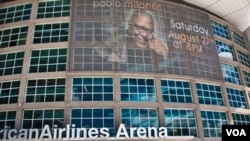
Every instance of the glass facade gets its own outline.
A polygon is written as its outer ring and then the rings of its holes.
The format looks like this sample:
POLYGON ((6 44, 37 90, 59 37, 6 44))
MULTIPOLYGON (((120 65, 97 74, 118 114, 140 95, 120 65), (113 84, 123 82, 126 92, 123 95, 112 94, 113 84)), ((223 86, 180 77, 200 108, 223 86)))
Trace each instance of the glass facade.
POLYGON ((231 65, 221 62, 221 65, 224 78, 225 81, 236 84, 241 84, 240 76, 239 75, 238 68, 235 66, 231 65))
POLYGON ((229 101, 231 107, 243 108, 246 109, 247 107, 246 99, 244 94, 243 90, 239 90, 231 88, 227 88, 227 93, 229 101))
MULTIPOLYGON (((124 71, 139 72, 153 72, 153 67, 151 57, 152 59, 152 52, 150 50, 132 49, 127 49, 127 55, 128 53, 125 63, 122 59, 119 63, 119 67, 120 71, 124 71)), ((121 50, 123 50, 122 48, 121 50)))
POLYGON ((75 124, 77 128, 82 127, 87 128, 88 131, 91 128, 95 128, 99 129, 104 127, 109 128, 110 132, 109 132, 111 137, 114 137, 115 133, 115 125, 114 110, 111 108, 101 108, 87 109, 83 108, 85 109, 72 109, 71 114, 71 124, 75 124))
POLYGON ((60 17, 69 16, 70 14, 70 0, 55 0, 57 1, 52 1, 40 2, 38 3, 37 16, 38 19, 43 18, 49 18, 60 17))
POLYGON ((35 27, 33 41, 34 44, 44 43, 59 42, 64 42, 68 41, 69 23, 54 23, 52 24, 44 24, 36 25, 35 27))
POLYGON ((24 52, 12 52, 10 53, 4 54, 0 54, 0 76, 11 75, 16 74, 20 74, 22 72, 22 68, 23 62, 24 52))
POLYGON ((101 41, 110 41, 111 39, 111 34, 110 29, 111 31, 111 26, 110 22, 91 21, 82 22, 77 21, 75 24, 76 27, 74 33, 75 31, 75 41, 92 41, 96 39, 96 40, 101 41))
POLYGON ((214 34, 226 39, 230 39, 230 37, 229 32, 227 26, 220 23, 214 20, 211 20, 211 24, 213 31, 214 34))
POLYGON ((27 109, 23 111, 22 128, 25 129, 31 129, 35 128, 37 129, 41 129, 45 126, 43 125, 49 125, 50 127, 54 127, 54 125, 57 125, 57 128, 62 128, 63 126, 64 117, 63 119, 64 114, 64 110, 62 109, 45 109, 29 110, 27 109))
POLYGON ((121 111, 121 121, 129 130, 129 127, 159 127, 158 118, 157 110, 156 109, 142 108, 122 108, 121 111))
POLYGON ((32 4, 24 4, 20 5, 14 6, 3 8, 0 9, 0 24, 5 24, 9 23, 22 21, 27 20, 31 19, 30 18, 32 4))
POLYGON ((241 52, 243 51, 237 50, 238 54, 239 62, 249 68, 250 68, 250 58, 248 54, 241 52))
POLYGON ((223 106, 224 104, 222 94, 221 87, 216 85, 200 83, 196 83, 196 87, 199 101, 200 104, 205 104, 216 105, 223 106))
POLYGON ((67 53, 67 49, 63 48, 58 48, 60 49, 49 49, 33 50, 31 54, 29 70, 30 73, 43 72, 50 72, 65 71, 66 69, 67 53))
POLYGON ((156 101, 156 97, 154 81, 153 79, 129 78, 120 78, 120 87, 121 97, 121 101, 141 102, 145 101, 152 102, 156 101))
POLYGON ((233 113, 232 114, 235 126, 236 125, 249 125, 250 123, 250 115, 241 114, 233 113))
POLYGON ((217 52, 219 56, 230 60, 234 60, 235 62, 235 57, 233 49, 231 45, 225 43, 218 40, 216 40, 216 42, 217 52))
POLYGON ((242 36, 237 33, 233 31, 232 30, 233 40, 233 41, 239 45, 244 48, 246 48, 243 36, 242 36))
POLYGON ((7 82, 0 82, 0 104, 6 104, 17 103, 18 99, 20 85, 20 81, 11 81, 7 82))
POLYGON ((158 58, 158 62, 161 62, 158 67, 159 67, 159 72, 163 73, 176 74, 186 75, 188 74, 188 70, 187 57, 185 54, 181 53, 172 53, 170 54, 171 58, 172 59, 165 60, 161 58, 158 58))
POLYGON ((112 101, 113 99, 113 79, 111 78, 73 78, 72 95, 72 101, 112 101))
POLYGON ((75 48, 74 51, 75 52, 74 59, 74 70, 79 71, 83 71, 81 70, 88 71, 110 71, 114 69, 115 67, 112 62, 109 61, 109 62, 106 61, 97 54, 97 51, 99 54, 103 54, 103 57, 107 58, 110 56, 105 53, 108 52, 112 50, 112 48, 100 48, 102 47, 96 48, 91 48, 85 47, 87 48, 75 48))
POLYGON ((245 70, 242 71, 245 84, 247 87, 250 87, 250 72, 244 71, 245 70))
POLYGON ((16 111, 1 111, 0 114, 0 127, 1 131, 3 129, 12 129, 16 126, 15 125, 16 111))
POLYGON ((22 26, 24 27, 19 27, 8 29, 0 30, 0 48, 10 47, 14 46, 18 46, 25 45, 26 44, 26 40, 27 36, 28 28, 27 26, 22 26))
POLYGON ((177 109, 164 109, 165 125, 167 128, 169 137, 170 136, 193 136, 197 137, 197 130, 195 118, 195 114, 193 110, 177 109))
POLYGON ((55 102, 64 101, 65 91, 65 79, 63 78, 59 78, 57 79, 44 79, 28 80, 27 84, 26 97, 26 101, 27 103, 36 102, 55 102))
POLYGON ((163 102, 170 102, 187 103, 192 103, 192 99, 191 90, 189 82, 178 81, 174 80, 161 80, 162 94, 163 102))
POLYGON ((227 117, 225 112, 209 111, 201 111, 202 125, 203 123, 204 136, 207 137, 221 137, 222 133, 222 125, 226 125, 228 124, 227 117))

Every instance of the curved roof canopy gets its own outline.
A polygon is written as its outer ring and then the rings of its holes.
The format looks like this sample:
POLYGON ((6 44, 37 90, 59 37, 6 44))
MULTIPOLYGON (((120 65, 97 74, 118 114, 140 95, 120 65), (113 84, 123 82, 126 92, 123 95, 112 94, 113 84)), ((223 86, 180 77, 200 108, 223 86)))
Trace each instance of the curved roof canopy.
POLYGON ((250 28, 250 0, 182 0, 185 2, 202 8, 205 9, 210 12, 215 14, 224 19, 236 27, 242 32, 244 32, 249 26, 250 28))

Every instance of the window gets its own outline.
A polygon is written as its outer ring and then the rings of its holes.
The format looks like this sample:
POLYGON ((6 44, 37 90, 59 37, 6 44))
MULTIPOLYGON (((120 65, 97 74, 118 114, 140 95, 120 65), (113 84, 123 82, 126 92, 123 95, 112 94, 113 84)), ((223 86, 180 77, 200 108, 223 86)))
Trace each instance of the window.
POLYGON ((91 21, 89 21, 81 22, 79 21, 75 23, 75 41, 111 41, 112 34, 111 23, 109 22, 91 21))
POLYGON ((33 42, 34 44, 45 43, 60 42, 64 42, 68 41, 69 23, 55 23, 53 24, 46 24, 36 25, 35 28, 33 42))
POLYGON ((239 90, 231 88, 227 88, 227 93, 229 101, 231 107, 239 108, 243 108, 246 109, 247 107, 247 105, 244 94, 242 90, 239 90))
POLYGON ((102 6, 98 7, 95 7, 93 1, 85 0, 77 0, 76 3, 77 7, 76 10, 77 14, 75 15, 80 16, 101 16, 101 17, 105 16, 109 16, 111 14, 111 10, 110 8, 100 7, 102 6))
POLYGON ((231 45, 225 43, 218 40, 216 40, 216 42, 217 52, 219 56, 230 60, 234 60, 235 62, 235 58, 233 50, 231 45))
POLYGON ((55 102, 64 101, 65 91, 65 79, 63 78, 59 78, 55 79, 42 79, 28 80, 26 94, 26 101, 27 103, 34 102, 55 102))
POLYGON ((163 102, 170 102, 187 103, 192 103, 191 87, 190 86, 189 82, 180 81, 172 80, 161 80, 161 84, 162 94, 163 102))
POLYGON ((27 36, 28 28, 27 26, 23 27, 18 27, 10 29, 0 30, 0 48, 10 47, 14 46, 18 46, 25 45, 26 44, 26 40, 27 36))
POLYGON ((184 75, 188 75, 188 68, 187 61, 188 63, 187 56, 185 56, 185 54, 180 53, 170 52, 170 57, 169 59, 165 59, 160 57, 156 57, 158 58, 158 68, 159 72, 163 73, 176 74, 184 75))
POLYGON ((250 72, 244 71, 243 69, 242 73, 243 71, 243 76, 245 84, 247 87, 250 87, 250 72))
POLYGON ((223 75, 225 81, 236 84, 241 84, 241 81, 239 75, 238 68, 234 66, 221 62, 221 66, 223 75))
POLYGON ((15 22, 22 21, 30 19, 31 10, 32 6, 32 4, 25 4, 21 5, 18 5, 10 7, 0 9, 0 24, 3 24, 15 22))
POLYGON ((128 130, 129 130, 130 127, 157 127, 159 126, 158 119, 158 114, 156 109, 142 108, 125 108, 121 109, 121 116, 122 125, 123 123, 128 130))
POLYGON ((164 109, 165 126, 167 127, 168 135, 169 136, 193 136, 197 137, 197 129, 196 124, 194 111, 193 110, 175 109, 164 109))
POLYGON ((217 60, 209 58, 197 56, 191 56, 191 59, 190 59, 192 67, 192 73, 194 76, 205 77, 205 78, 218 79, 218 71, 216 71, 220 68, 217 68, 217 64, 214 62, 217 61, 217 60))
POLYGON ((16 115, 16 111, 1 111, 0 114, 0 130, 8 128, 6 129, 14 129, 15 127, 15 121, 16 115))
MULTIPOLYGON (((119 62, 119 70, 121 71, 138 72, 153 72, 153 64, 152 57, 153 59, 152 51, 147 49, 141 49, 131 48, 127 48, 125 52, 126 54, 124 56, 125 59, 119 62)), ((121 52, 125 49, 121 48, 120 47, 120 52, 121 52)))
POLYGON ((112 101, 113 99, 113 79, 111 78, 73 78, 72 95, 72 101, 112 101))
POLYGON ((233 31, 232 30, 233 40, 233 41, 239 45, 244 48, 246 48, 246 47, 243 36, 242 36, 237 33, 233 31))
POLYGON ((47 18, 60 17, 69 16, 70 14, 70 0, 52 0, 44 2, 39 2, 37 12, 37 16, 38 20, 40 18, 47 18))
POLYGON ((209 111, 201 111, 201 117, 203 126, 204 136, 207 137, 221 137, 222 135, 222 125, 227 125, 228 123, 227 119, 226 114, 225 112, 209 111))
POLYGON ((98 128, 96 129, 105 128, 109 128, 109 132, 111 137, 114 137, 115 133, 115 127, 114 110, 111 108, 96 108, 94 109, 72 109, 71 112, 71 125, 74 124, 76 125, 76 128, 87 128, 87 130, 91 128, 98 128))
POLYGON ((120 87, 121 97, 121 101, 131 101, 131 102, 135 101, 135 102, 139 101, 143 102, 144 100, 145 102, 148 101, 155 102, 156 100, 156 95, 154 81, 153 79, 135 78, 120 78, 120 87))
POLYGON ((0 104, 6 104, 17 103, 18 99, 19 92, 20 82, 21 81, 11 81, 9 82, 0 82, 0 104))
POLYGON ((224 25, 216 21, 212 20, 211 21, 212 29, 214 34, 217 35, 226 39, 230 39, 229 36, 229 32, 227 26, 224 25))
POLYGON ((57 126, 57 128, 63 128, 64 118, 64 113, 63 109, 42 109, 38 110, 24 110, 23 114, 22 127, 24 129, 34 129, 34 128, 38 129, 42 129, 44 126, 45 125, 49 125, 49 127, 53 128, 56 124, 57 126))
POLYGON ((112 61, 109 61, 108 58, 109 58, 112 51, 112 48, 108 47, 94 47, 88 48, 90 47, 85 47, 83 48, 74 48, 74 71, 112 71, 115 67, 112 61))
POLYGON ((0 54, 0 76, 8 75, 19 74, 22 72, 22 68, 23 62, 24 52, 12 52, 14 53, 0 54))
POLYGON ((241 114, 233 113, 232 114, 232 115, 234 122, 235 125, 250 125, 250 115, 241 114))
POLYGON ((240 63, 244 65, 249 68, 250 68, 250 57, 246 54, 239 50, 237 50, 240 63))
POLYGON ((67 50, 66 48, 62 48, 60 49, 56 49, 38 50, 33 50, 31 54, 30 65, 29 71, 30 73, 41 72, 50 72, 65 71, 66 69, 67 54, 67 50))
POLYGON ((216 105, 223 106, 224 104, 222 94, 221 87, 216 85, 200 83, 196 83, 196 87, 199 101, 199 103, 204 104, 216 105))

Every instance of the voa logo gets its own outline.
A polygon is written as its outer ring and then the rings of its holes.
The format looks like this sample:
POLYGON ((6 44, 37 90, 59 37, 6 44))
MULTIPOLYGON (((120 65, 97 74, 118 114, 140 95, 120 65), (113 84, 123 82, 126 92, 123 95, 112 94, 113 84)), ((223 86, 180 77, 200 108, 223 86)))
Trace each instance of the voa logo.
POLYGON ((246 136, 246 133, 244 129, 238 130, 240 129, 226 129, 226 132, 228 136, 246 136))

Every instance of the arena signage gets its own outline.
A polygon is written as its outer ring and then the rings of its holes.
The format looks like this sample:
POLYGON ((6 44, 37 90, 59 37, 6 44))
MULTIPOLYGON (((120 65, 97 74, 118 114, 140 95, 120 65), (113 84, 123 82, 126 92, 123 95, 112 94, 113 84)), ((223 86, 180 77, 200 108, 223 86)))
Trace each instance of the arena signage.
POLYGON ((220 64, 212 28, 211 27, 209 15, 202 11, 188 6, 165 1, 141 0, 95 0, 91 1, 87 0, 83 4, 83 0, 76 0, 74 6, 74 15, 72 21, 73 29, 73 38, 70 44, 70 71, 107 71, 130 72, 150 72, 190 76, 197 76, 202 78, 206 78, 218 80, 223 80, 220 64), (88 5, 91 9, 86 9, 84 4, 88 5))
MULTIPOLYGON (((145 9, 156 10, 161 11, 163 9, 162 5, 154 3, 150 3, 142 1, 136 1, 128 0, 124 0, 124 7, 131 8, 136 8, 145 9)), ((119 1, 107 0, 103 0, 99 1, 95 0, 93 3, 93 7, 95 8, 100 7, 119 7, 123 6, 123 4, 119 1)))
POLYGON ((6 139, 11 140, 35 140, 42 139, 59 140, 57 139, 64 140, 77 140, 96 139, 100 140, 113 139, 111 138, 118 139, 149 139, 166 138, 168 137, 167 132, 167 128, 165 127, 158 127, 160 128, 152 127, 145 128, 143 127, 133 127, 129 128, 129 133, 124 124, 120 124, 116 134, 115 137, 110 137, 109 128, 85 128, 76 128, 74 124, 71 125, 67 123, 66 128, 52 128, 48 125, 45 125, 43 129, 22 129, 18 130, 14 129, 10 129, 0 130, 0 131, 3 135, 3 139, 6 140, 6 139))

